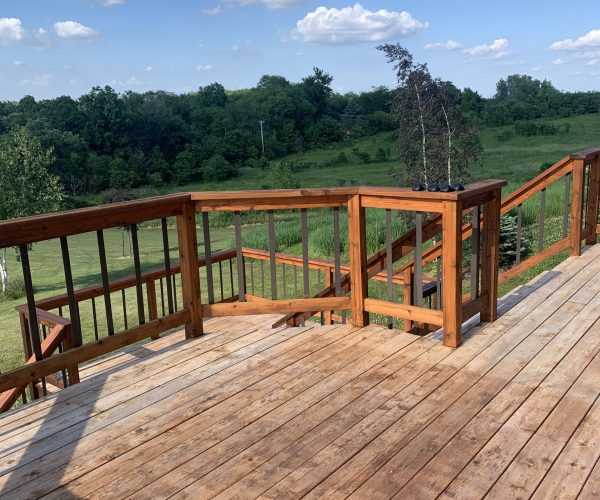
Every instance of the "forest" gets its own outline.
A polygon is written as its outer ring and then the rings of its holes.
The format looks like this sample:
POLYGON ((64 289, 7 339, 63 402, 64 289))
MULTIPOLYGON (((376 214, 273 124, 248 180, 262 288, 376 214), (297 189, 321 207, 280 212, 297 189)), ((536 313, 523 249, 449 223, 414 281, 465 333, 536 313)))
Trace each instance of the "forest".
MULTIPOLYGON (((254 88, 231 91, 216 83, 201 87, 197 91, 178 95, 163 91, 117 93, 112 87, 96 87, 78 99, 67 96, 38 101, 27 95, 17 102, 0 102, 0 139, 18 129, 26 129, 46 149, 51 148, 54 160, 47 169, 59 177, 67 194, 73 196, 143 186, 179 185, 198 180, 217 181, 235 177, 242 167, 267 168, 271 160, 340 141, 399 129, 390 111, 395 90, 380 86, 364 92, 340 94, 332 91, 332 76, 315 67, 312 73, 296 84, 281 76, 264 75, 254 88), (264 156, 262 150, 260 120, 264 122, 264 156)), ((498 82, 495 95, 487 99, 471 89, 458 90, 449 82, 444 82, 459 95, 461 110, 474 128, 515 125, 506 135, 550 135, 558 131, 551 125, 527 122, 533 119, 565 117, 600 112, 600 92, 561 92, 547 80, 541 81, 525 75, 511 75, 498 82)))

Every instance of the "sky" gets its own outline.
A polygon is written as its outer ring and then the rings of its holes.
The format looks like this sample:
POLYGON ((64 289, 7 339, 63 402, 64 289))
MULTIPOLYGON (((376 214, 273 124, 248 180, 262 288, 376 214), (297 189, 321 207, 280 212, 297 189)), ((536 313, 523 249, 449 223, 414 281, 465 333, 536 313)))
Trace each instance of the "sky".
POLYGON ((333 89, 339 92, 359 92, 379 85, 394 86, 394 72, 375 48, 380 43, 399 42, 413 53, 417 62, 427 62, 433 75, 491 96, 499 79, 516 72, 551 81, 561 90, 600 90, 600 11, 597 0, 525 0, 479 1, 464 0, 247 0, 0 0, 0 100, 17 100, 28 94, 40 99, 69 95, 77 97, 98 85, 110 85, 119 92, 163 89, 178 93, 189 92, 215 81, 229 89, 252 88, 265 73, 281 75, 298 82, 317 66, 334 76, 333 89))

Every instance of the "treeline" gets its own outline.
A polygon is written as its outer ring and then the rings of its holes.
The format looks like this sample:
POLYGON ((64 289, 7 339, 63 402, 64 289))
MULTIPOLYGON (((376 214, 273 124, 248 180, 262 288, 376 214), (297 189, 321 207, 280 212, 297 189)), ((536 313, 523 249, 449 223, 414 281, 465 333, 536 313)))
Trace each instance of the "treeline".
POLYGON ((97 192, 111 188, 137 187, 143 185, 159 186, 165 183, 181 184, 195 180, 219 181, 237 175, 241 167, 265 167, 271 159, 341 140, 348 134, 361 135, 393 129, 394 125, 389 115, 390 91, 382 87, 357 95, 335 95, 331 88, 332 77, 317 68, 299 83, 292 83, 280 76, 263 76, 254 88, 230 92, 217 83, 202 87, 196 92, 179 95, 162 91, 118 94, 111 87, 97 88, 77 99, 65 96, 37 102, 29 95, 16 102, 0 102, 0 135, 23 125, 46 147, 52 147, 56 159, 50 171, 60 176, 67 192, 73 195, 97 192), (262 151, 260 120, 264 121, 264 157, 262 151))
MULTIPOLYGON (((180 184, 197 180, 217 181, 236 176, 243 167, 266 168, 271 160, 293 153, 355 137, 396 130, 397 126, 389 113, 395 91, 382 87, 358 94, 332 92, 332 77, 316 67, 312 74, 295 84, 280 76, 264 75, 254 88, 230 92, 216 82, 197 91, 179 95, 163 91, 118 93, 110 87, 96 87, 78 99, 64 96, 55 99, 38 101, 29 95, 16 102, 0 102, 0 136, 17 127, 25 127, 47 148, 52 147, 55 160, 49 170, 60 177, 67 193, 74 195, 147 185, 180 184), (262 153, 260 120, 263 124, 265 154, 262 153)), ((468 88, 460 92, 461 110, 478 126, 508 125, 536 118, 569 116, 600 111, 600 92, 563 93, 547 82, 520 75, 512 75, 498 83, 496 96, 488 100, 468 88)))

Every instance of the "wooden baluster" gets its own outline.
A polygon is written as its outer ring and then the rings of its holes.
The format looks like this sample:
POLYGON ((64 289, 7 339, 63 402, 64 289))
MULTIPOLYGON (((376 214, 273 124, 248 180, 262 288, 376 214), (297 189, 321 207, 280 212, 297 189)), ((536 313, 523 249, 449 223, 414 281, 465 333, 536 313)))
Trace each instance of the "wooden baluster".
MULTIPOLYGON (((324 282, 325 288, 329 288, 333 283, 333 272, 331 266, 325 270, 324 282)), ((329 310, 325 311, 324 320, 326 325, 333 325, 333 311, 329 310)))
POLYGON ((224 299, 224 295, 223 276, 222 261, 219 261, 219 267, 220 287, 220 293, 221 301, 225 300, 224 299))
POLYGON ((255 295, 255 291, 254 274, 254 260, 251 259, 249 262, 250 266, 250 278, 251 282, 250 284, 251 290, 251 294, 254 295, 255 295))
POLYGON ((492 198, 484 205, 483 218, 483 229, 484 243, 482 255, 481 274, 481 296, 487 296, 487 299, 480 313, 480 319, 484 322, 491 322, 496 320, 497 316, 497 304, 498 282, 500 226, 501 190, 495 190, 492 194, 492 198))
MULTIPOLYGON (((302 247, 302 258, 303 262, 302 266, 303 284, 303 298, 309 298, 309 289, 310 285, 309 280, 309 270, 308 247, 308 228, 307 213, 306 209, 301 209, 301 225, 302 247)), ((304 327, 304 313, 301 317, 301 323, 304 327)))
POLYGON ((355 326, 362 327, 369 325, 369 315, 364 306, 364 299, 367 297, 368 291, 366 243, 366 233, 365 210, 361 205, 360 195, 352 195, 348 201, 349 254, 350 260, 350 272, 352 308, 352 322, 355 326))
POLYGON ((166 314, 165 304, 164 295, 163 279, 161 277, 159 280, 160 290, 161 304, 162 316, 164 317, 166 314))
MULTIPOLYGON (((73 338, 72 325, 64 325, 65 330, 65 334, 63 343, 64 345, 64 349, 67 350, 73 349, 74 345, 73 338)), ((79 383, 80 379, 77 365, 67 366, 68 381, 68 385, 79 383)))
POLYGON ((97 314, 95 301, 95 297, 92 297, 91 300, 92 310, 93 322, 94 332, 94 336, 95 340, 99 340, 98 327, 97 314))
POLYGON ((571 187, 570 186, 571 177, 571 173, 567 173, 564 177, 565 181, 565 188, 563 204, 563 216, 562 235, 563 239, 568 236, 569 216, 569 208, 571 187))
POLYGON ((571 200, 570 239, 569 244, 570 256, 581 256, 582 226, 583 193, 584 189, 584 159, 572 159, 573 167, 572 192, 571 200))
POLYGON ((274 220, 274 214, 273 210, 267 211, 268 229, 269 250, 270 260, 270 273, 271 295, 272 300, 277 300, 277 283, 276 260, 276 242, 274 220))
MULTIPOLYGON (((146 283, 146 291, 148 306, 148 312, 150 321, 156 320, 158 317, 158 311, 156 291, 155 280, 151 280, 146 283)), ((160 338, 160 333, 155 335, 151 336, 151 339, 156 340, 160 338)))
POLYGON ((121 291, 121 295, 122 301, 123 311, 124 329, 127 330, 128 328, 127 306, 126 301, 126 293, 124 287, 121 291))
POLYGON ((546 194, 546 190, 547 189, 543 188, 540 194, 540 222, 538 240, 538 252, 542 251, 544 247, 545 233, 545 216, 546 194))
POLYGON ((480 249, 480 225, 479 206, 473 206, 472 219, 471 255, 471 299, 474 300, 479 296, 478 290, 479 286, 479 271, 480 249))
POLYGON ((82 339, 81 324, 79 318, 79 313, 74 291, 68 246, 67 237, 61 237, 60 241, 63 261, 63 265, 69 305, 69 313, 71 320, 71 325, 73 333, 74 346, 78 347, 82 345, 82 339))
POLYGON ((518 265, 521 261, 521 256, 522 234, 522 219, 523 207, 520 203, 517 208, 517 218, 516 241, 516 264, 518 265))
POLYGON ((594 245, 597 241, 598 213, 600 201, 600 156, 596 156, 590 163, 590 168, 588 192, 588 199, 586 215, 586 245, 594 245))
MULTIPOLYGON (((340 211, 339 207, 333 207, 333 224, 334 264, 334 272, 335 292, 335 296, 342 296, 341 281, 341 255, 340 232, 340 211)), ((341 313, 342 324, 346 324, 346 310, 342 310, 341 313)))
POLYGON ((103 289, 103 293, 105 308, 105 312, 107 324, 107 332, 109 336, 114 335, 114 327, 110 289, 110 285, 106 257, 104 237, 102 230, 97 230, 97 238, 101 273, 103 289))
MULTIPOLYGON (((461 342, 462 314, 462 202, 444 201, 443 206, 442 244, 443 248, 442 254, 443 290, 443 323, 444 345, 451 347, 458 347, 461 342)), ((415 272, 415 282, 417 277, 415 272)))
MULTIPOLYGON (((20 312, 19 315, 21 330, 23 346, 23 350, 25 357, 25 363, 33 356, 33 350, 31 340, 31 335, 28 317, 26 313, 20 312)), ((37 384, 31 382, 30 388, 32 399, 39 399, 39 394, 37 384)))
MULTIPOLYGON (((404 304, 409 306, 413 303, 412 299, 413 295, 412 285, 413 277, 413 271, 411 265, 404 270, 403 275, 403 300, 404 304)), ((411 320, 407 319, 403 319, 403 328, 404 332, 412 332, 413 328, 413 324, 411 320)))
POLYGON ((193 202, 186 202, 183 205, 182 215, 177 216, 177 227, 179 243, 180 261, 181 274, 183 297, 183 307, 189 311, 189 317, 185 325, 185 330, 186 338, 193 338, 201 336, 203 332, 200 282, 199 278, 196 227, 195 206, 193 202))

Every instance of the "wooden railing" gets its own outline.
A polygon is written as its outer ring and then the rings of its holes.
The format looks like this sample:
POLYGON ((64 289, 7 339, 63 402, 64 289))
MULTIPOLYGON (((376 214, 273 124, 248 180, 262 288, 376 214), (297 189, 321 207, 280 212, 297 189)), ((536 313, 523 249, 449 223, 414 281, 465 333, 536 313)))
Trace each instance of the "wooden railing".
POLYGON ((500 190, 505 181, 486 181, 466 186, 463 192, 414 192, 407 189, 364 187, 321 189, 189 193, 0 222, 0 248, 19 246, 27 295, 27 306, 19 306, 27 365, 0 375, 0 391, 6 406, 29 387, 34 398, 44 393, 47 382, 65 386, 76 382, 78 364, 169 330, 184 327, 187 338, 203 335, 203 317, 282 313, 283 317, 273 325, 300 324, 319 313, 322 322, 347 321, 362 327, 372 319, 384 319, 390 327, 400 324, 406 331, 425 332, 442 327, 445 345, 456 347, 460 344, 462 323, 478 313, 484 322, 496 319, 497 286, 568 247, 572 255, 579 255, 583 238, 589 243, 596 242, 600 170, 599 149, 568 156, 501 201, 500 190), (517 247, 521 241, 523 204, 540 193, 541 235, 538 253, 523 261, 518 250, 514 267, 499 270, 500 214, 516 212, 518 219, 517 247), (35 297, 27 249, 32 242, 60 239, 66 288, 65 294, 39 300, 35 297), (102 283, 74 290, 67 238, 87 232, 96 232, 102 283), (108 274, 103 229, 127 227, 131 230, 134 276, 111 281, 108 274), (561 239, 544 248, 545 191, 564 178, 565 186, 566 231, 561 239), (136 227, 139 223, 159 220, 162 229, 164 266, 143 273, 136 227), (333 261, 309 258, 309 212, 331 210, 333 261), (302 255, 288 255, 276 251, 276 212, 285 212, 287 221, 297 212, 302 255), (268 250, 249 249, 242 244, 242 216, 246 211, 265 212, 268 250), (235 249, 212 252, 210 220, 211 212, 232 212, 235 249), (367 255, 365 211, 385 213, 385 246, 372 255, 367 255), (111 294, 134 289, 138 314, 124 319, 122 330, 116 326, 111 294), (175 216, 180 263, 170 263, 167 220, 175 216), (83 301, 91 301, 94 320, 93 331, 82 332, 79 310, 83 301), (393 239, 392 223, 395 213, 403 213, 406 220, 413 218, 415 227, 393 239), (346 264, 343 259, 339 229, 346 216, 348 229, 346 264), (464 280, 463 257, 465 243, 470 241, 469 280, 464 280), (105 333, 99 331, 95 299, 103 301, 105 333), (230 294, 223 294, 223 264, 229 263, 230 294), (197 216, 201 219, 204 257, 198 257, 197 216), (383 295, 368 289, 375 281, 387 287, 383 295), (48 314, 63 323, 39 324, 48 314), (261 275, 260 293, 256 291, 255 271, 261 275), (179 274, 180 304, 176 304, 178 293, 175 276, 179 274), (433 297, 428 306, 423 301, 426 296, 433 297), (46 326, 52 331, 42 339, 46 326), (260 272, 252 266, 258 261, 260 272))

